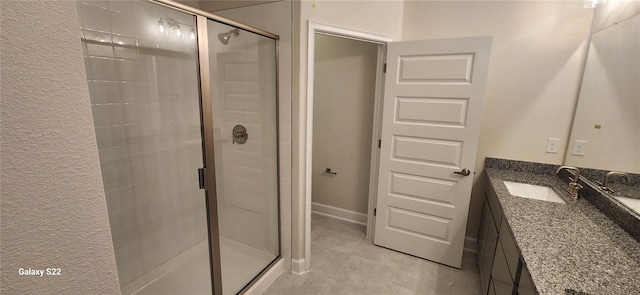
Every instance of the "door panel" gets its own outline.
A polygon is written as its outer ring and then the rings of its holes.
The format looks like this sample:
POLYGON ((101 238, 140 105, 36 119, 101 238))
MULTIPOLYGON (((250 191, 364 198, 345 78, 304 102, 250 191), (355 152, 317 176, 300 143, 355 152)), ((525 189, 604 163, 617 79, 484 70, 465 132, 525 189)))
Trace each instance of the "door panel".
POLYGON ((473 177, 453 173, 463 169, 474 170, 484 91, 491 45, 491 36, 455 39, 430 40, 390 43, 388 47, 387 64, 388 72, 385 84, 381 154, 378 190, 375 244, 452 266, 460 267, 471 188, 473 177))
POLYGON ((440 127, 444 126, 454 126, 465 127, 466 123, 466 115, 468 104, 468 99, 462 98, 445 98, 423 97, 396 97, 396 109, 395 122, 399 123, 420 124, 440 127))
POLYGON ((462 142, 417 137, 393 136, 394 143, 393 148, 393 159, 411 162, 419 162, 431 164, 442 165, 453 167, 458 167, 460 162, 462 142))
POLYGON ((473 54, 420 54, 415 56, 399 56, 399 65, 398 84, 409 83, 432 83, 436 84, 451 83, 471 83, 471 77, 473 61, 474 57, 473 54))
POLYGON ((198 168, 203 168, 203 147, 199 89, 197 42, 160 33, 157 26, 158 22, 168 25, 168 20, 179 22, 184 33, 196 28, 194 14, 171 9, 149 1, 76 1, 80 23, 90 97, 111 234, 121 294, 158 294, 159 290, 169 289, 176 294, 211 294, 212 290, 206 195, 199 187, 198 168))
POLYGON ((452 181, 440 179, 397 173, 391 173, 391 182, 390 195, 400 197, 412 199, 431 204, 435 204, 446 207, 453 207, 453 203, 455 202, 455 195, 457 183, 452 181))
POLYGON ((419 214, 414 211, 401 209, 401 208, 390 206, 388 208, 388 228, 396 231, 400 233, 407 232, 420 236, 433 239, 433 238, 447 242, 449 224, 451 220, 446 218, 442 218, 436 215, 427 214, 425 213, 419 214))
POLYGON ((208 20, 210 67, 211 77, 214 150, 216 154, 215 169, 217 215, 219 224, 220 254, 222 294, 239 294, 279 256, 278 201, 278 152, 276 75, 277 71, 276 49, 277 45, 275 40, 224 24, 208 20), (239 125, 246 129, 246 141, 238 140, 235 129, 239 125), (228 43, 219 42, 226 34, 228 43))

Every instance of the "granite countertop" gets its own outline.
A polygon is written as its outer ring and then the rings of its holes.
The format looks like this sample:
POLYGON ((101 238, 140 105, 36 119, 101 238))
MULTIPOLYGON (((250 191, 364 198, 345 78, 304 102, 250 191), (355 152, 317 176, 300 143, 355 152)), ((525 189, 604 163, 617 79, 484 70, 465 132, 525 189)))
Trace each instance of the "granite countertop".
POLYGON ((563 191, 568 185, 555 175, 532 173, 495 168, 485 168, 486 174, 497 195, 510 229, 527 267, 540 294, 565 294, 566 288, 589 294, 640 294, 640 243, 585 199, 575 200, 563 191), (554 203, 512 196, 504 185, 503 180, 550 186, 567 204, 554 203))

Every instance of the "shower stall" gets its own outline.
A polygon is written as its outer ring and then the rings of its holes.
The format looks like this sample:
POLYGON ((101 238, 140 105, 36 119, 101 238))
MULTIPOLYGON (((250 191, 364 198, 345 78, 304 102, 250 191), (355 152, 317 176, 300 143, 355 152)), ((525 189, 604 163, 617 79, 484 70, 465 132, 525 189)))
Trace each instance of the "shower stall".
POLYGON ((120 286, 123 294, 242 294, 280 259, 278 164, 277 66, 278 62, 278 36, 270 33, 174 2, 161 0, 140 1, 77 1, 85 62, 101 168, 120 286))

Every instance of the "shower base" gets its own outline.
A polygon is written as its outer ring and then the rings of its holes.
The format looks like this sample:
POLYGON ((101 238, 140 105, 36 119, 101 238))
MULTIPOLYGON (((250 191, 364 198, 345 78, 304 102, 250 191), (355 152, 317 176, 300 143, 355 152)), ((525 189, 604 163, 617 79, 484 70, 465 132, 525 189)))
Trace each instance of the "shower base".
MULTIPOLYGON (((135 281, 125 286, 121 290, 123 295, 133 294, 140 295, 171 294, 211 294, 208 246, 207 241, 202 241, 195 246, 175 257, 166 263, 149 272, 135 281)), ((226 238, 221 238, 221 256, 223 287, 223 294, 235 294, 259 273, 267 265, 273 260, 275 256, 226 238)))

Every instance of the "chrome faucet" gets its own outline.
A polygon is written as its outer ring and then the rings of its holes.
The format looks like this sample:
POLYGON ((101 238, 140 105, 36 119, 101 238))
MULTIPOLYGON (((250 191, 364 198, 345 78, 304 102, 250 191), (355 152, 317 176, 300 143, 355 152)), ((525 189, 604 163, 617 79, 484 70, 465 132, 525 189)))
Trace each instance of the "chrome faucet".
POLYGON ((559 174, 561 170, 566 169, 575 171, 575 176, 573 179, 569 178, 570 182, 568 186, 567 192, 574 198, 576 199, 580 198, 578 193, 581 188, 583 188, 583 186, 578 183, 579 179, 580 171, 578 168, 570 166, 561 166, 556 169, 556 174, 559 174))
POLYGON ((611 171, 605 174, 605 175, 602 183, 598 183, 602 186, 600 186, 602 189, 611 193, 613 193, 615 192, 611 189, 607 187, 609 180, 610 177, 614 175, 620 175, 625 177, 628 184, 629 183, 631 182, 630 177, 628 173, 615 171, 611 171))

